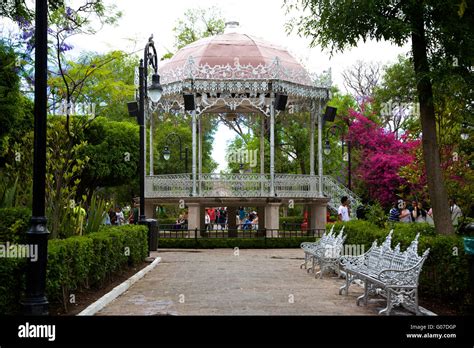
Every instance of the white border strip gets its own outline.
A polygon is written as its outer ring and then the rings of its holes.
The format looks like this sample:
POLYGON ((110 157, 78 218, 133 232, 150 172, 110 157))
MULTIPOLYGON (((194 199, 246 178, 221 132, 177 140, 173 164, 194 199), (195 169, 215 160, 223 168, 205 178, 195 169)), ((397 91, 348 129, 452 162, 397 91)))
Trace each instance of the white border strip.
POLYGON ((161 257, 157 257, 152 263, 145 268, 141 270, 131 277, 113 289, 88 307, 76 316, 92 316, 102 309, 126 291, 136 282, 142 278, 147 273, 157 266, 161 261, 161 257))

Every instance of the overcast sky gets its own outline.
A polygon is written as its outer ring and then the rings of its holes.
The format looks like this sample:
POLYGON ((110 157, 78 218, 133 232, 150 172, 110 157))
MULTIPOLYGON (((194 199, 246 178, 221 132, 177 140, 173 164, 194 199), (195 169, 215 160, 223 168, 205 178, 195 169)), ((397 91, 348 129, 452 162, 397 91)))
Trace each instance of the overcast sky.
MULTIPOLYGON (((116 27, 105 27, 92 38, 87 36, 74 38, 73 42, 76 53, 81 50, 104 52, 111 50, 118 49, 130 52, 140 50, 139 55, 143 55, 143 49, 150 34, 154 34, 155 44, 160 57, 173 48, 174 38, 172 30, 178 19, 183 17, 185 10, 198 7, 207 8, 213 6, 220 7, 226 20, 236 20, 240 22, 242 32, 276 43, 287 48, 309 71, 319 73, 331 67, 334 84, 344 91, 341 73, 352 65, 358 60, 367 61, 375 61, 385 64, 394 62, 398 54, 405 54, 408 50, 408 46, 398 47, 386 42, 361 42, 356 48, 330 56, 328 51, 324 52, 319 48, 309 48, 310 39, 300 38, 295 33, 288 35, 285 31, 284 25, 290 17, 286 15, 282 0, 198 0, 105 0, 110 4, 114 4, 123 12, 123 16, 116 27)), ((215 160, 222 164, 218 169, 225 169, 225 154, 223 150, 226 146, 226 142, 234 138, 234 134, 222 126, 219 130, 213 149, 222 149, 214 154, 215 160)))

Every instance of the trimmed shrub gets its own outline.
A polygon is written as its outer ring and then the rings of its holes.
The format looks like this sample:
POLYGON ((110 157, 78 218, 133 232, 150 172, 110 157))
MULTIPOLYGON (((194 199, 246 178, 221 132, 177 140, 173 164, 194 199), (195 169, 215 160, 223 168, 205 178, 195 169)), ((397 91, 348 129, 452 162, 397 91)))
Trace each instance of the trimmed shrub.
POLYGON ((0 208, 0 242, 10 242, 11 244, 18 243, 24 243, 25 239, 25 234, 29 227, 30 223, 31 215, 31 211, 26 208, 0 208))
POLYGON ((316 237, 302 237, 300 238, 221 238, 223 239, 215 238, 200 238, 196 240, 191 238, 182 238, 178 239, 170 238, 163 238, 159 240, 159 249, 170 248, 201 249, 236 248, 244 249, 283 248, 298 248, 302 242, 314 242, 316 237))
POLYGON ((172 225, 176 224, 176 218, 159 218, 158 220, 158 224, 161 225, 172 225))
POLYGON ((299 230, 300 230, 300 226, 303 222, 304 221, 304 217, 302 216, 289 216, 287 217, 281 217, 280 220, 280 228, 284 228, 283 227, 285 223, 289 225, 288 228, 289 229, 294 229, 295 227, 299 230))
MULTIPOLYGON (((48 261, 46 285, 47 296, 50 302, 62 303, 66 311, 71 292, 91 287, 99 288, 114 275, 118 274, 128 266, 135 265, 144 260, 148 255, 148 234, 146 226, 134 225, 125 225, 125 226, 105 228, 99 232, 83 236, 73 237, 61 240, 50 240, 48 244, 48 261)), ((0 286, 0 313, 11 314, 18 313, 19 307, 18 303, 24 291, 24 267, 26 263, 24 259, 0 259, 0 278, 2 282, 0 286)))

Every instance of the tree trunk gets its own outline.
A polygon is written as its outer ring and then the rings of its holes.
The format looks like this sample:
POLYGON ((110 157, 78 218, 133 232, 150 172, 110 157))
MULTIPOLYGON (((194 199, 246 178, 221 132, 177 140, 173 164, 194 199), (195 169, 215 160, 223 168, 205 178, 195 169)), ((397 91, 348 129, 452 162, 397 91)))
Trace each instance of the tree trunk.
POLYGON ((430 78, 430 69, 427 54, 427 47, 425 35, 423 9, 424 5, 420 2, 415 5, 412 21, 412 49, 414 62, 414 66, 417 82, 417 90, 420 107, 420 115, 422 130, 422 138, 423 154, 427 178, 428 190, 436 229, 439 234, 453 234, 454 232, 449 209, 447 193, 440 163, 440 156, 436 133, 436 123, 433 96, 432 85, 430 78))

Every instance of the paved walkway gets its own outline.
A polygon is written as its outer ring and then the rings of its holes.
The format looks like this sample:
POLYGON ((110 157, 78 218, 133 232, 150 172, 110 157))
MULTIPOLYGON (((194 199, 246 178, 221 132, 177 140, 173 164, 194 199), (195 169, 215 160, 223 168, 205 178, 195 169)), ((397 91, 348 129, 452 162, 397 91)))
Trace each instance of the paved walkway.
POLYGON ((362 294, 362 289, 356 285, 351 286, 349 295, 338 296, 338 290, 345 280, 327 275, 322 279, 318 279, 299 268, 303 254, 299 249, 283 249, 239 250, 237 256, 233 249, 218 249, 214 250, 165 250, 155 254, 162 258, 161 263, 122 295, 96 315, 376 315, 378 310, 384 307, 384 302, 358 307, 356 303, 356 297, 362 294))

